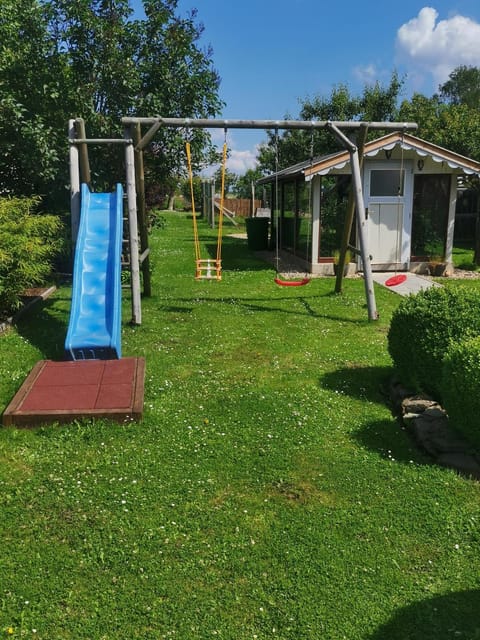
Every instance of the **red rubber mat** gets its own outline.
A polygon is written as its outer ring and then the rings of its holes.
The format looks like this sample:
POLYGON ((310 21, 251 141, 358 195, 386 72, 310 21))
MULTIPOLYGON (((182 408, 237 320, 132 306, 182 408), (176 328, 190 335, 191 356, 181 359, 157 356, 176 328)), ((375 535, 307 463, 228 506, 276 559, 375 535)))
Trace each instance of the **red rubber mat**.
POLYGON ((145 362, 144 358, 126 358, 117 360, 84 360, 68 362, 41 361, 36 364, 4 412, 2 418, 3 426, 14 425, 22 427, 28 427, 55 422, 67 422, 84 417, 102 417, 121 422, 140 419, 143 413, 145 362))

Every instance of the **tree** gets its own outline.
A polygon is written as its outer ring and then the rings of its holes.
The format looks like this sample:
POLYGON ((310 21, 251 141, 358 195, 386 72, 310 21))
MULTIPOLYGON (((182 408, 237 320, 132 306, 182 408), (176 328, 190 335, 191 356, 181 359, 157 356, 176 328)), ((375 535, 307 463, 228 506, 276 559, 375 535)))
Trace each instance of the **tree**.
POLYGON ((244 175, 238 177, 237 181, 235 186, 234 193, 237 198, 241 198, 250 199, 252 196, 252 183, 254 184, 265 174, 258 168, 253 169, 248 169, 244 175))
POLYGON ((480 68, 471 66, 462 65, 453 70, 449 75, 449 80, 439 87, 440 97, 446 102, 453 105, 458 105, 462 104, 474 109, 480 109, 480 68))
POLYGON ((36 0, 3 0, 0 9, 0 195, 26 195, 39 194, 47 196, 56 185, 65 183, 65 175, 60 175, 67 145, 65 120, 69 107, 69 92, 65 85, 66 73, 63 56, 57 51, 54 40, 48 30, 43 8, 36 0))
POLYGON ((462 103, 456 104, 442 102, 438 94, 428 98, 418 93, 413 95, 411 100, 402 102, 399 111, 399 121, 417 121, 418 127, 416 135, 465 156, 480 160, 480 111, 462 103))
POLYGON ((436 143, 437 134, 439 131, 438 125, 440 116, 444 106, 439 99, 438 94, 430 98, 415 92, 410 100, 404 100, 401 104, 399 110, 398 117, 400 121, 409 121, 418 123, 417 135, 436 143))
MULTIPOLYGON (((234 192, 238 178, 236 174, 232 172, 225 168, 224 183, 224 191, 225 195, 229 194, 234 192)), ((220 166, 215 172, 213 176, 217 193, 220 193, 222 180, 222 169, 220 166)))
MULTIPOLYGON (((212 64, 212 50, 200 48, 198 42, 203 29, 194 10, 183 18, 176 14, 177 0, 143 0, 146 19, 134 20, 129 0, 3 0, 0 9, 0 192, 17 194, 52 193, 57 203, 66 204, 68 179, 66 130, 68 117, 84 117, 88 135, 92 137, 113 137, 123 135, 120 119, 125 115, 151 116, 157 114, 188 117, 207 117, 215 115, 222 105, 218 93, 220 79, 212 64)), ((147 178, 166 185, 184 171, 183 136, 178 131, 162 130, 149 148, 145 158, 147 178)), ((93 181, 97 189, 109 188, 124 177, 122 147, 95 147, 91 153, 93 181)), ((201 165, 210 137, 205 131, 195 130, 190 134, 195 165, 201 165)))
MULTIPOLYGON (((337 121, 361 120, 366 121, 390 121, 396 119, 398 98, 403 84, 397 73, 393 72, 389 84, 383 87, 379 82, 372 86, 365 86, 362 94, 357 96, 351 94, 347 85, 341 84, 334 86, 328 98, 317 95, 313 99, 307 98, 301 101, 300 120, 337 121)), ((312 155, 323 155, 339 150, 339 144, 335 137, 327 130, 318 130, 313 133, 306 131, 289 130, 278 136, 278 165, 280 169, 308 159, 312 155)), ((268 132, 268 142, 260 147, 258 158, 260 168, 265 171, 274 171, 276 166, 276 139, 275 132, 268 132)))

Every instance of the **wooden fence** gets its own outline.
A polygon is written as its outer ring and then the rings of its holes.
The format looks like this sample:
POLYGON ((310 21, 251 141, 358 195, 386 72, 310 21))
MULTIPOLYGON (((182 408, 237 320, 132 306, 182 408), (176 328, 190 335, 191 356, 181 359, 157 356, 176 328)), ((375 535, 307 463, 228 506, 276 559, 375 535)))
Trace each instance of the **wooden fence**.
MULTIPOLYGON (((224 201, 224 207, 230 211, 234 212, 236 216, 243 217, 250 217, 252 214, 252 199, 226 198, 224 201)), ((254 202, 254 210, 262 206, 261 200, 257 199, 254 202)), ((220 198, 215 198, 216 203, 220 204, 220 198)))

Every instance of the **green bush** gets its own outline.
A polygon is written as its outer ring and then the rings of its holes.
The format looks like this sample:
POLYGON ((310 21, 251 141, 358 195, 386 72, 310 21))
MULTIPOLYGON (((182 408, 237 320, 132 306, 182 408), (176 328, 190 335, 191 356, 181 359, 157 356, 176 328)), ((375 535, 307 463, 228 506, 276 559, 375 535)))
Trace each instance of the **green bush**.
POLYGON ((450 422, 480 451, 480 424, 479 420, 480 412, 480 336, 457 343, 452 343, 444 359, 441 384, 443 405, 448 414, 450 422))
POLYGON ((0 198, 0 316, 5 317, 20 305, 20 297, 26 288, 44 284, 51 271, 52 260, 61 250, 63 241, 61 232, 62 226, 60 220, 57 216, 39 214, 35 212, 40 200, 36 198, 0 198))
POLYGON ((414 390, 428 392, 441 399, 441 383, 442 361, 452 341, 460 341, 480 334, 480 292, 460 288, 434 287, 404 299, 392 316, 388 337, 388 348, 401 381, 414 390))
POLYGON ((154 229, 165 229, 167 224, 167 219, 163 214, 161 210, 154 208, 148 211, 148 225, 150 233, 154 229))

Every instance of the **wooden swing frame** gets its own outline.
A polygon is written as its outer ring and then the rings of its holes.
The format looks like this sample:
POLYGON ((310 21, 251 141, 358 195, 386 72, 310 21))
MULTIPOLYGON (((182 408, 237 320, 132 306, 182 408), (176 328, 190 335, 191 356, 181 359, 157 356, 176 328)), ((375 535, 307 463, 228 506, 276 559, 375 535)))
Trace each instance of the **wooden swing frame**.
MULTIPOLYGON (((352 171, 352 196, 357 212, 357 224, 363 268, 366 300, 369 320, 376 320, 378 316, 376 306, 373 281, 366 232, 365 208, 362 188, 358 146, 347 137, 342 130, 355 131, 362 128, 369 129, 404 131, 417 129, 417 123, 401 122, 324 121, 280 120, 235 120, 200 118, 135 117, 129 116, 121 119, 125 129, 125 142, 127 149, 127 190, 129 213, 132 218, 136 212, 134 152, 136 157, 141 157, 142 152, 153 139, 158 130, 163 127, 178 128, 198 128, 211 129, 222 128, 275 130, 276 129, 297 129, 304 130, 327 129, 332 133, 345 150, 349 152, 352 171), (142 137, 137 133, 142 125, 148 125, 149 129, 142 137)), ((132 286, 132 305, 138 311, 136 324, 140 324, 140 277, 138 265, 133 267, 132 276, 136 286, 132 286)), ((73 213, 76 193, 72 190, 72 211, 73 213)), ((143 182, 139 182, 138 186, 142 191, 144 200, 143 182)))

